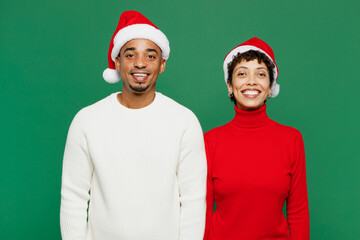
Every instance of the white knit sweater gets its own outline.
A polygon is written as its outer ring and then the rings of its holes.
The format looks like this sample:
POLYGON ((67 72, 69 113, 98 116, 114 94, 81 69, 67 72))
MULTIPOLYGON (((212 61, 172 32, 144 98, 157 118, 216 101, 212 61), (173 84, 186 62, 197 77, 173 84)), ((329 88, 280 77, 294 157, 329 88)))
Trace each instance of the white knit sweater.
POLYGON ((154 101, 149 105, 141 109, 129 109, 118 103, 115 93, 102 100, 81 110, 75 117, 70 127, 66 144, 63 165, 60 218, 61 222, 62 240, 198 240, 203 239, 205 221, 206 163, 202 130, 197 118, 191 111, 160 93, 156 93, 154 101))

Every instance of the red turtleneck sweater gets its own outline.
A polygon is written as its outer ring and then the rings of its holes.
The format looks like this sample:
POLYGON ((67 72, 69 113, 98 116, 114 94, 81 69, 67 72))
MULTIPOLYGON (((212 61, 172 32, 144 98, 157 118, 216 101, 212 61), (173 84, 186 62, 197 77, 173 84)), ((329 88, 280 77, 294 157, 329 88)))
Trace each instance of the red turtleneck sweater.
POLYGON ((307 194, 304 147, 301 133, 296 129, 279 124, 269 119, 266 113, 266 104, 256 111, 244 111, 235 107, 236 114, 233 120, 225 125, 211 130, 205 134, 205 139, 208 167, 207 196, 207 208, 205 240, 305 240, 309 240, 309 216, 307 194), (286 200, 287 220, 284 216, 282 210, 286 200), (216 209, 213 213, 214 201, 216 205, 216 209))

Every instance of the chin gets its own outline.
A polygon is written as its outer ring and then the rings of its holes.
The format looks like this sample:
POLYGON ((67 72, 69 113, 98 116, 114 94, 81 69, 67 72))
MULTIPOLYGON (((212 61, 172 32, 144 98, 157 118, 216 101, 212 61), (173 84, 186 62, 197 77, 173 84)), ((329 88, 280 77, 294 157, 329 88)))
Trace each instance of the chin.
POLYGON ((130 85, 130 87, 133 92, 140 93, 147 91, 150 87, 150 85, 142 86, 144 85, 138 85, 136 86, 130 85))
POLYGON ((256 110, 262 107, 265 104, 261 103, 263 104, 237 104, 237 106, 238 108, 243 110, 250 111, 256 110))

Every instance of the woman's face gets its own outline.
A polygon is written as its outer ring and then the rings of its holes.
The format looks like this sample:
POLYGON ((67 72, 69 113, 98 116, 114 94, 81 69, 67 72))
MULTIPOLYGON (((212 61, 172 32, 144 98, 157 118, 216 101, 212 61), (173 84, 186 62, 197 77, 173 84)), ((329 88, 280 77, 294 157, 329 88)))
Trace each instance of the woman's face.
POLYGON ((249 111, 258 109, 263 105, 265 100, 271 93, 269 72, 266 65, 263 62, 259 64, 257 59, 249 61, 244 60, 236 65, 232 74, 232 82, 231 86, 228 82, 228 89, 229 93, 233 93, 236 100, 236 104, 238 108, 244 110, 249 111))

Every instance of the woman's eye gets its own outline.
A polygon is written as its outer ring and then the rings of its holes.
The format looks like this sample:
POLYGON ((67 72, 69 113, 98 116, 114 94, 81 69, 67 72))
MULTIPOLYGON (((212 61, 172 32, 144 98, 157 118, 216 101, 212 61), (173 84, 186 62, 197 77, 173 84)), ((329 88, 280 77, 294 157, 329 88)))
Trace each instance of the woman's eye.
POLYGON ((266 77, 266 74, 264 73, 259 73, 259 76, 262 77, 266 77))
POLYGON ((240 72, 239 74, 238 72, 238 76, 245 76, 245 73, 244 72, 240 72))

